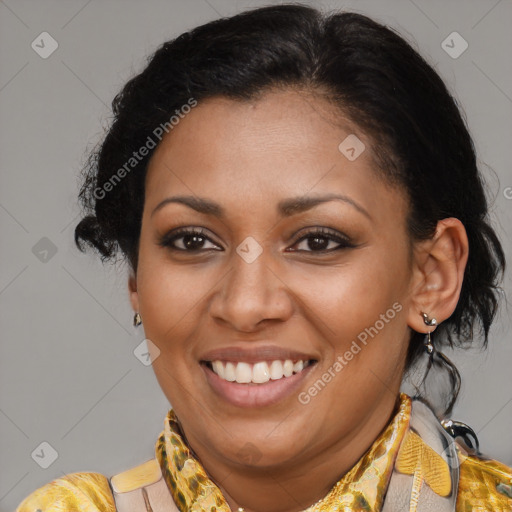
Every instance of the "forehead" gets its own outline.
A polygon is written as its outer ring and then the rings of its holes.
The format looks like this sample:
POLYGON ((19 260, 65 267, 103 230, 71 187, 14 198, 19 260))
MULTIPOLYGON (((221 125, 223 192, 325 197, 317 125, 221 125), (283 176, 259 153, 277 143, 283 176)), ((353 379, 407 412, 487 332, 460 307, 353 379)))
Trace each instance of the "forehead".
POLYGON ((310 94, 291 90, 269 92, 258 99, 247 101, 230 100, 224 97, 210 98, 202 101, 178 122, 164 138, 156 150, 151 161, 164 160, 170 163, 173 159, 188 163, 201 164, 200 168, 206 170, 214 168, 218 162, 223 162, 226 172, 230 169, 229 163, 239 171, 241 167, 273 159, 276 167, 288 162, 295 163, 317 161, 320 156, 328 158, 338 157, 337 142, 342 132, 351 133, 348 123, 334 113, 333 105, 319 97, 314 97, 310 94), (340 130, 339 124, 346 124, 345 128, 340 130))
POLYGON ((200 102, 173 127, 156 149, 149 164, 146 180, 146 199, 150 208, 172 193, 214 197, 223 204, 236 206, 242 202, 244 207, 255 206, 284 197, 335 192, 354 195, 362 203, 386 206, 386 200, 400 201, 402 193, 378 179, 373 157, 371 141, 330 102, 317 95, 300 91, 281 90, 269 92, 254 101, 239 101, 221 97, 213 98, 200 102), (360 156, 350 160, 344 152, 347 141, 361 145, 355 147, 360 156))

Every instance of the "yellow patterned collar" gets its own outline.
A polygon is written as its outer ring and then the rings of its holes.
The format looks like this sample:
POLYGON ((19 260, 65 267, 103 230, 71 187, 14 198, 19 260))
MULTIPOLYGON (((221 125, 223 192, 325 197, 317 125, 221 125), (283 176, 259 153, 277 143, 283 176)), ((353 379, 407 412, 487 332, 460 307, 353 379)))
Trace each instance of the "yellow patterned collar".
MULTIPOLYGON (((324 498, 303 512, 320 512, 332 510, 376 512, 381 510, 384 496, 389 482, 400 445, 408 429, 411 412, 411 398, 401 392, 397 413, 369 449, 353 467, 335 484, 324 498)), ((155 447, 155 452, 165 479, 175 502, 181 512, 202 512, 206 510, 215 510, 219 512, 230 512, 230 508, 220 490, 210 478, 198 459, 196 459, 187 445, 174 412, 171 408, 166 417, 164 430, 159 437, 155 447)))

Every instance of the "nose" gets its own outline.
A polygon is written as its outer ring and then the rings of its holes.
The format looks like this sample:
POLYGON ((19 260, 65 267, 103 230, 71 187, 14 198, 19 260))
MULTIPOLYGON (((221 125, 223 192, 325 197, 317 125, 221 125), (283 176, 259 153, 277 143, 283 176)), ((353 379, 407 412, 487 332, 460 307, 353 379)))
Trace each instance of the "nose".
POLYGON ((233 252, 233 261, 231 269, 220 283, 220 288, 215 294, 210 304, 210 313, 213 318, 223 323, 229 324, 232 329, 243 332, 253 332, 261 329, 263 324, 284 321, 290 318, 293 313, 293 303, 289 287, 279 274, 278 266, 270 264, 272 257, 267 250, 263 251, 254 261, 246 260, 237 253, 233 252))

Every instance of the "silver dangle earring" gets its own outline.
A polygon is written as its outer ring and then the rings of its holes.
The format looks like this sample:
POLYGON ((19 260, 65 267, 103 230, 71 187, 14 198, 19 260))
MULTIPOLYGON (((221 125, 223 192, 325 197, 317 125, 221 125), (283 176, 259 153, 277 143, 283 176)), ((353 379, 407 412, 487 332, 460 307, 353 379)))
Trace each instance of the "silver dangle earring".
MULTIPOLYGON (((421 384, 436 415, 440 418, 445 418, 451 413, 456 399, 460 391, 461 381, 460 375, 455 365, 438 348, 434 347, 431 337, 433 329, 429 329, 425 336, 424 346, 428 359, 424 376, 421 384), (446 372, 448 379, 447 383, 445 378, 439 378, 443 374, 439 372, 446 372), (434 370, 434 376, 430 375, 431 370, 434 370)), ((425 325, 431 328, 433 328, 439 324, 435 317, 430 318, 426 313, 421 312, 425 325)), ((442 340, 438 340, 441 342, 437 345, 442 345, 442 340)))
MULTIPOLYGON (((431 331, 428 331, 427 336, 427 338, 424 343, 427 354, 432 355, 434 348, 431 338, 431 331)), ((428 326, 436 326, 438 321, 434 318, 429 318, 427 314, 426 313, 422 313, 423 319, 424 319, 424 323, 428 326)))
POLYGON ((137 327, 142 324, 142 319, 139 313, 140 312, 136 312, 133 318, 133 323, 134 327, 137 327))

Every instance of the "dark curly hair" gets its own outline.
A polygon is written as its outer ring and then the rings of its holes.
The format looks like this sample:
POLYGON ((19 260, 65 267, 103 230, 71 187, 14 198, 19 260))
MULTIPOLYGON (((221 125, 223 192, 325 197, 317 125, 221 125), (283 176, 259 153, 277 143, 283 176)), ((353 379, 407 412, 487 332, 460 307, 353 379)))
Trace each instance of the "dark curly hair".
MULTIPOLYGON (((157 126, 169 126, 169 119, 191 100, 200 101, 208 97, 221 96, 241 101, 252 99, 274 87, 298 87, 324 95, 371 138, 379 174, 391 183, 400 185, 408 194, 410 210, 407 222, 411 242, 433 237, 438 220, 454 216, 464 224, 469 241, 469 256, 459 301, 454 312, 436 331, 436 345, 462 345, 473 340, 475 326, 479 326, 486 346, 490 327, 498 308, 498 284, 505 268, 505 254, 488 218, 488 207, 483 181, 478 169, 472 140, 456 102, 435 70, 397 33, 363 15, 347 12, 324 14, 308 6, 290 4, 256 9, 205 24, 163 44, 148 60, 147 68, 127 82, 113 101, 113 121, 102 143, 89 156, 79 197, 85 212, 75 231, 75 242, 82 251, 85 243, 93 246, 105 261, 121 252, 136 272, 146 170, 154 148, 134 161, 134 151, 146 146, 157 126)), ((406 367, 410 368, 423 351, 423 333, 412 332, 406 367)), ((459 388, 455 379, 452 406, 459 388)))

